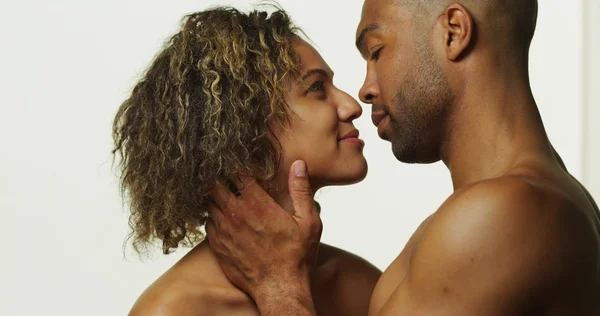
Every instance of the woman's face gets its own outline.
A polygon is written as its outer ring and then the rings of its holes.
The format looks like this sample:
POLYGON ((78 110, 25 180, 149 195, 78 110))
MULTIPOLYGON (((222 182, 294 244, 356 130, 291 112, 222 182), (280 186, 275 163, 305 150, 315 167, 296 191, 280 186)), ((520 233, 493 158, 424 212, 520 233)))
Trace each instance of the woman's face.
POLYGON ((288 95, 288 103, 291 111, 289 128, 277 133, 283 152, 280 172, 287 179, 288 171, 292 163, 300 158, 306 162, 313 190, 328 185, 350 184, 361 181, 367 175, 367 164, 362 152, 365 143, 358 136, 358 131, 351 122, 362 115, 362 109, 355 99, 343 91, 336 88, 332 82, 333 74, 331 70, 316 50, 303 40, 296 39, 294 45, 301 61, 300 78, 294 80, 288 95))

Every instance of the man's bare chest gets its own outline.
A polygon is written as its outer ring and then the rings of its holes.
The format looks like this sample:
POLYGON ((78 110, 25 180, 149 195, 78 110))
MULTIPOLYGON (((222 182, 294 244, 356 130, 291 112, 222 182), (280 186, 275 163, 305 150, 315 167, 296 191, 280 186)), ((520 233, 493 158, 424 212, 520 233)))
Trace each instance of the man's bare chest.
POLYGON ((410 268, 412 256, 416 247, 422 239, 428 224, 431 217, 429 217, 422 223, 411 237, 399 255, 385 271, 380 278, 374 290, 371 302, 370 315, 376 315, 378 310, 382 308, 385 303, 405 279, 410 268))

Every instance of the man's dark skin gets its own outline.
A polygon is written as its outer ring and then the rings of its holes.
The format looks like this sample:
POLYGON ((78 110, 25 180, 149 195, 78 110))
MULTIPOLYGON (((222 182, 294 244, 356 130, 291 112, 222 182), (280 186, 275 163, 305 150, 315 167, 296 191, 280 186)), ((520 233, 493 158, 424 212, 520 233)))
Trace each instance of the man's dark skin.
MULTIPOLYGON (((367 75, 360 93, 361 101, 372 105, 372 116, 381 138, 391 141, 393 154, 404 163, 428 163, 442 160, 451 172, 454 192, 417 230, 396 259, 385 271, 373 292, 368 315, 549 315, 600 315, 600 220, 597 206, 585 188, 569 174, 548 140, 529 84, 528 53, 537 15, 537 2, 533 0, 465 0, 461 1, 431 0, 366 0, 357 32, 357 46, 367 63, 367 75)), ((308 273, 320 233, 320 223, 312 202, 307 200, 310 183, 309 172, 290 173, 290 188, 297 214, 287 214, 271 203, 265 193, 249 180, 236 185, 247 188, 237 198, 222 188, 217 190, 208 231, 211 246, 219 254, 222 267, 230 279, 254 298, 262 315, 316 315, 311 301, 308 273)))

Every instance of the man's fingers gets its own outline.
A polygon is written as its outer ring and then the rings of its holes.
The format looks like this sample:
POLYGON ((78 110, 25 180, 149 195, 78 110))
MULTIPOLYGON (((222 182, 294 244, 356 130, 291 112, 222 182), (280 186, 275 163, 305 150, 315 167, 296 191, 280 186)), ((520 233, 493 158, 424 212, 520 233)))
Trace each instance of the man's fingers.
POLYGON ((266 193, 257 183, 255 178, 248 175, 244 173, 239 174, 231 177, 231 181, 239 191, 242 198, 246 196, 253 196, 262 192, 266 193))
POLYGON ((216 237, 216 228, 214 223, 212 219, 208 218, 205 224, 205 229, 207 238, 211 244, 212 246, 212 241, 214 241, 216 237))
POLYGON ((314 205, 312 189, 309 182, 306 165, 304 161, 298 160, 293 163, 290 169, 288 183, 290 195, 295 213, 294 216, 305 219, 308 219, 314 216, 313 212, 315 207, 314 205))
POLYGON ((256 222, 252 217, 244 216, 243 217, 244 213, 236 210, 229 209, 225 213, 216 203, 209 203, 208 208, 207 207, 210 221, 216 230, 217 229, 223 231, 222 233, 230 233, 226 230, 238 228, 243 225, 251 225, 251 223, 256 222))
MULTIPOLYGON (((308 236, 310 241, 316 244, 319 242, 322 232, 322 222, 313 198, 313 193, 310 184, 306 165, 304 161, 299 160, 294 162, 290 168, 288 184, 293 206, 295 212, 294 217, 304 233, 308 236)), ((315 256, 318 251, 318 246, 312 255, 315 256)))
POLYGON ((217 227, 220 227, 225 224, 227 221, 220 207, 217 204, 210 202, 207 209, 209 216, 205 224, 205 229, 207 237, 212 247, 217 237, 218 232, 217 227))
POLYGON ((222 210, 226 210, 232 201, 235 200, 235 196, 228 187, 227 185, 220 182, 217 182, 214 189, 211 192, 210 196, 214 201, 222 210))
POLYGON ((265 208, 264 206, 271 205, 276 205, 271 196, 257 183, 256 179, 246 174, 240 174, 232 178, 232 182, 240 191, 240 204, 246 205, 246 211, 244 214, 240 214, 244 219, 249 221, 254 218, 257 221, 261 221, 265 219, 264 216, 269 213, 269 208, 265 208), (258 203, 263 204, 263 207, 254 207, 252 206, 258 203))
POLYGON ((218 222, 219 221, 221 221, 223 216, 224 216, 223 211, 220 206, 215 203, 211 202, 208 203, 207 211, 209 215, 209 218, 211 218, 218 222))

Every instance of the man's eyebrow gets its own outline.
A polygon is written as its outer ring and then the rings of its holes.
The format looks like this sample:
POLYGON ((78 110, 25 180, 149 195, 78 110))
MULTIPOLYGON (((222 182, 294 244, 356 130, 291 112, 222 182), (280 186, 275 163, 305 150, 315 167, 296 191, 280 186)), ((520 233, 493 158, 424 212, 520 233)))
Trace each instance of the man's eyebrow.
MULTIPOLYGON (((315 68, 308 71, 300 78, 299 82, 303 82, 305 79, 315 74, 319 74, 325 77, 330 77, 330 73, 327 71, 323 69, 319 68, 315 68)), ((333 77, 333 72, 331 72, 331 77, 333 77)))
POLYGON ((356 42, 355 44, 358 50, 360 51, 366 36, 368 33, 379 29, 381 28, 379 25, 375 24, 370 24, 363 28, 363 30, 359 33, 361 34, 357 37, 356 42))

